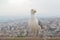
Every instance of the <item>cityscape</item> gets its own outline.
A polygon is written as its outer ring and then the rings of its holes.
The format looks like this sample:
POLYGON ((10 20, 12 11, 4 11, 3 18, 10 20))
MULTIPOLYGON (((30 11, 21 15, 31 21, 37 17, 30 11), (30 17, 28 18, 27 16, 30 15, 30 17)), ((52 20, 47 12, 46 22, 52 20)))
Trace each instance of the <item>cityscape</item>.
MULTIPOLYGON (((33 36, 31 32, 29 31, 28 24, 29 19, 27 18, 28 19, 23 19, 19 20, 21 19, 17 20, 16 20, 8 22, 0 22, 0 37, 20 37, 21 36, 26 37, 31 37, 29 36, 30 34, 32 38, 32 36, 33 36)), ((39 24, 42 28, 43 29, 40 33, 39 35, 38 33, 39 37, 46 37, 44 36, 49 37, 60 37, 60 18, 38 18, 39 24)))

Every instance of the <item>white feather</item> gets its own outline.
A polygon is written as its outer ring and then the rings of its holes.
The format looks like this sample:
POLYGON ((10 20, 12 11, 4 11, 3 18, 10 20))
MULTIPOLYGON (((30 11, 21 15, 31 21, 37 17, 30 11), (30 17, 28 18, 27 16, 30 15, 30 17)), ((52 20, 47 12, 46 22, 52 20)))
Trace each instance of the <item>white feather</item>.
POLYGON ((38 19, 36 18, 34 13, 31 13, 31 17, 29 21, 29 27, 32 32, 36 33, 36 32, 41 30, 41 28, 38 23, 38 19))

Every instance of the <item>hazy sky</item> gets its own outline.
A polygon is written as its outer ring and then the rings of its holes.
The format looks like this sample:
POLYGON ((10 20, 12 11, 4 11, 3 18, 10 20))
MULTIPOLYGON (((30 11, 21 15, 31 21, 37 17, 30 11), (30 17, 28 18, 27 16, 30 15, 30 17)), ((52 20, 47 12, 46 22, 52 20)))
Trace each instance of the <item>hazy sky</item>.
POLYGON ((60 0, 0 0, 0 16, 16 16, 20 15, 18 16, 23 15, 29 15, 30 13, 30 9, 32 9, 32 8, 37 10, 39 12, 37 12, 39 16, 44 17, 42 16, 47 17, 53 16, 54 17, 59 17, 60 15, 60 0))

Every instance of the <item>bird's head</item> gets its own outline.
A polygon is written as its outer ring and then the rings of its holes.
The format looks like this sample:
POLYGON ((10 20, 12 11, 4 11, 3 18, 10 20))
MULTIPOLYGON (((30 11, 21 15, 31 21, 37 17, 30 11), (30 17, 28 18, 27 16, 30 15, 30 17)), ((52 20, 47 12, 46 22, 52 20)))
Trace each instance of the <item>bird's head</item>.
POLYGON ((32 9, 31 10, 31 14, 35 14, 36 12, 36 10, 32 9))

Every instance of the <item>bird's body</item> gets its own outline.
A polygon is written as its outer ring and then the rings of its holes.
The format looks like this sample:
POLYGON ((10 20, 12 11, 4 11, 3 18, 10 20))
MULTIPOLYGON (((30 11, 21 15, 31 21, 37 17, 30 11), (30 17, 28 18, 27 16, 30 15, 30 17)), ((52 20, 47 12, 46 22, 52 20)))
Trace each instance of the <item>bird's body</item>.
POLYGON ((38 19, 36 18, 34 13, 35 13, 34 9, 31 13, 31 19, 29 21, 29 27, 32 33, 34 33, 35 37, 37 35, 37 31, 38 33, 41 29, 41 28, 38 23, 38 19))
POLYGON ((36 17, 34 16, 36 15, 32 15, 30 21, 29 20, 29 25, 32 31, 34 30, 34 31, 39 29, 41 27, 38 25, 38 21, 36 17))

